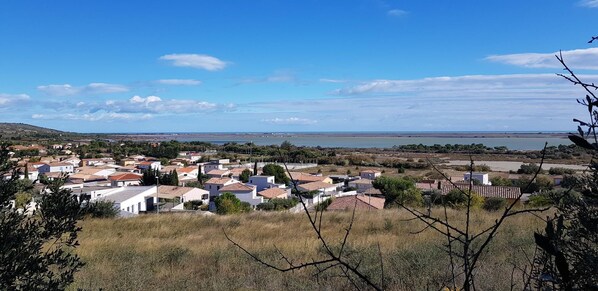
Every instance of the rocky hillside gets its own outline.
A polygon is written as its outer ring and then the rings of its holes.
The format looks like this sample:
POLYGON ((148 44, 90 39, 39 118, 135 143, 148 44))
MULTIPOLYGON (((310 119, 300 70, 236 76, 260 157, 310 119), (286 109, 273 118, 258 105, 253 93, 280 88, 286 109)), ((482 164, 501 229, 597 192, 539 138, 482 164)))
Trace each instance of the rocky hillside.
POLYGON ((65 132, 57 130, 41 127, 20 123, 0 123, 0 134, 3 138, 20 137, 42 137, 70 135, 74 135, 76 133, 65 132))

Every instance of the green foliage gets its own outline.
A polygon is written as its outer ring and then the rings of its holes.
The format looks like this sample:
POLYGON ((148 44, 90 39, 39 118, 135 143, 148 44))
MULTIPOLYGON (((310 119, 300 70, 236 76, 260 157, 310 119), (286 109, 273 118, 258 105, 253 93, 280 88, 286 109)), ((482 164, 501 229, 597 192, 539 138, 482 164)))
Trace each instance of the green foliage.
POLYGON ((282 150, 286 150, 288 151, 292 150, 293 146, 292 143, 286 140, 284 141, 283 141, 280 147, 282 150))
POLYGON ((540 174, 544 173, 546 171, 540 169, 539 165, 538 165, 534 163, 530 163, 528 164, 522 164, 518 170, 517 171, 518 174, 525 174, 532 175, 539 171, 540 174))
POLYGON ((408 205, 421 205, 423 201, 421 193, 415 186, 415 182, 407 178, 401 178, 382 176, 377 178, 373 182, 373 187, 381 191, 381 192, 385 197, 385 206, 389 206, 397 204, 408 205))
POLYGON ((244 169, 241 173, 239 177, 239 180, 244 183, 247 183, 249 181, 249 177, 252 175, 252 171, 248 169, 244 169))
POLYGON ((474 163, 473 170, 471 166, 472 165, 460 165, 455 167, 456 170, 460 171, 471 172, 471 171, 476 172, 490 172, 491 170, 491 168, 487 165, 486 164, 476 165, 474 163))
POLYGON ((251 207, 249 203, 245 202, 241 202, 234 194, 229 192, 226 192, 215 198, 214 202, 216 203, 217 213, 222 215, 249 212, 251 211, 251 207))
POLYGON ((528 205, 534 207, 542 207, 555 205, 553 200, 548 194, 549 193, 537 193, 529 196, 528 205))
POLYGON ((184 209, 187 210, 199 210, 203 204, 202 201, 196 200, 191 200, 193 201, 188 201, 184 202, 184 209))
MULTIPOLYGON (((453 189, 443 197, 443 202, 452 207, 459 208, 467 207, 468 199, 468 190, 453 189)), ((471 208, 481 208, 484 204, 484 198, 475 192, 471 192, 471 208)))
POLYGON ((496 211, 501 210, 505 208, 507 204, 507 200, 503 198, 495 197, 489 197, 484 200, 483 209, 489 211, 496 211))
POLYGON ((159 181, 160 185, 167 185, 178 186, 179 184, 178 175, 175 169, 171 172, 162 174, 156 169, 151 169, 151 168, 143 171, 140 179, 141 185, 146 186, 156 185, 156 178, 157 176, 159 181))
POLYGON ((327 200, 323 201, 315 206, 316 211, 322 211, 326 210, 329 205, 331 204, 334 199, 335 198, 331 198, 329 199, 325 199, 327 200))
POLYGON ((142 176, 140 179, 140 184, 143 186, 147 186, 156 185, 157 181, 156 177, 160 177, 160 172, 156 169, 148 168, 150 169, 143 170, 142 172, 142 176))
POLYGON ((498 176, 490 178, 490 183, 491 181, 492 186, 512 186, 513 184, 510 179, 501 177, 502 176, 498 176))
POLYGON ((97 200, 89 203, 86 209, 85 214, 93 218, 113 218, 117 216, 119 212, 119 210, 115 205, 113 201, 107 200, 97 200))
POLYGON ((15 195, 15 208, 20 209, 25 209, 27 204, 32 200, 32 196, 30 193, 24 192, 20 192, 16 194, 15 195))
POLYGON ((298 203, 298 199, 296 198, 289 199, 273 198, 275 199, 271 199, 267 202, 261 203, 257 205, 257 209, 259 210, 270 211, 280 211, 287 210, 297 205, 298 203))
MULTIPOLYGON (((553 219, 548 219, 544 233, 535 233, 535 244, 544 251, 536 261, 544 261, 541 277, 550 277, 554 283, 541 289, 584 290, 598 290, 598 164, 595 160, 598 156, 598 147, 595 143, 598 111, 597 109, 598 99, 594 93, 594 84, 584 83, 566 65, 561 55, 557 57, 568 73, 565 77, 575 85, 581 85, 588 94, 577 102, 586 108, 591 118, 587 121, 575 119, 578 134, 569 134, 569 139, 580 149, 590 152, 592 156, 589 167, 589 172, 567 182, 570 189, 575 189, 580 191, 578 195, 570 195, 573 191, 566 191, 552 200, 557 201, 556 206, 557 211, 553 219)), ((542 278, 536 278, 538 282, 542 283, 542 278)))
POLYGON ((559 167, 551 167, 548 172, 551 175, 563 175, 567 174, 570 175, 575 174, 576 171, 572 169, 565 168, 559 167))
POLYGON ((281 166, 274 164, 268 164, 263 167, 262 171, 262 175, 269 176, 274 176, 275 178, 275 182, 278 183, 287 184, 290 182, 290 178, 286 175, 286 173, 285 169, 281 166))
POLYGON ((525 176, 521 176, 518 180, 514 181, 513 186, 519 187, 523 193, 535 193, 541 191, 551 190, 554 186, 552 179, 544 176, 537 176, 535 180, 530 182, 531 177, 525 176))
POLYGON ((39 202, 39 209, 34 217, 10 209, 9 200, 14 198, 18 190, 17 182, 18 174, 14 163, 8 161, 8 151, 5 145, 0 150, 0 177, 10 173, 10 178, 0 179, 0 263, 0 286, 7 290, 58 290, 65 289, 74 279, 74 274, 83 266, 83 262, 73 251, 78 244, 77 237, 80 228, 76 224, 81 218, 81 205, 68 189, 60 189, 65 179, 56 179, 47 185, 49 192, 43 195, 39 202))

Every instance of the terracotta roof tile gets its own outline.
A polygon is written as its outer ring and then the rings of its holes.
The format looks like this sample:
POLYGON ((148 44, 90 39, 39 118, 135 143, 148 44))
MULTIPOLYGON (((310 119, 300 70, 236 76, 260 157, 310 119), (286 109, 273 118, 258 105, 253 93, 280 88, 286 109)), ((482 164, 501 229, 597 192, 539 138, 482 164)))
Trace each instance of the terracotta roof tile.
POLYGON ((219 185, 223 185, 227 183, 228 183, 234 179, 228 178, 210 178, 209 180, 204 183, 207 184, 212 184, 219 185))
POLYGON ((296 186, 301 189, 299 190, 308 191, 313 191, 321 189, 335 187, 335 185, 323 182, 317 181, 315 182, 313 182, 300 185, 296 186))
POLYGON ((349 196, 345 196, 339 197, 334 198, 330 205, 327 208, 327 210, 351 210, 355 207, 357 210, 378 209, 383 209, 385 200, 384 198, 374 197, 362 195, 353 195, 349 196))
POLYGON ((219 189, 219 192, 248 192, 254 190, 255 188, 251 186, 243 184, 244 183, 233 183, 235 184, 230 184, 223 187, 219 189))
POLYGON ((279 188, 270 188, 265 190, 264 190, 257 193, 257 194, 269 199, 277 198, 284 195, 286 198, 287 194, 287 190, 279 188))
MULTIPOLYGON (((516 199, 521 193, 520 187, 500 186, 494 186, 476 185, 472 185, 472 191, 476 193, 485 198, 494 197, 509 199, 516 199)), ((441 194, 444 195, 448 194, 450 191, 456 189, 456 187, 450 184, 442 184, 441 187, 441 194)), ((464 191, 468 191, 470 185, 466 184, 456 184, 458 188, 464 191)))
POLYGON ((142 176, 142 175, 126 172, 128 173, 117 174, 109 176, 109 180, 114 181, 128 181, 139 180, 142 176))

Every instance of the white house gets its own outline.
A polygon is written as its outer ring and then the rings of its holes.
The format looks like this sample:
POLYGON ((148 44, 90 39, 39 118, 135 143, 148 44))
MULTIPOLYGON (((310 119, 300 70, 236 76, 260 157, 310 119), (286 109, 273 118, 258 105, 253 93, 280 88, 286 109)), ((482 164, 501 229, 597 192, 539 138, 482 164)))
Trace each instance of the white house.
POLYGON ((181 203, 189 201, 202 201, 202 203, 207 205, 209 202, 209 192, 205 190, 197 188, 191 187, 184 187, 165 185, 160 185, 158 188, 158 194, 160 198, 167 198, 171 199, 179 196, 181 203))
POLYGON ((307 199, 306 204, 317 204, 322 202, 328 199, 333 196, 337 193, 337 186, 323 182, 314 182, 298 185, 298 190, 300 191, 313 193, 310 198, 307 199))
POLYGON ((360 177, 364 179, 368 179, 373 180, 381 176, 381 172, 376 170, 362 170, 364 171, 360 171, 360 177))
POLYGON ((147 203, 153 205, 156 201, 155 195, 157 187, 155 186, 137 186, 133 187, 125 187, 119 188, 112 192, 106 194, 106 196, 98 199, 113 201, 118 209, 130 213, 137 214, 140 212, 144 212, 148 210, 147 203))
POLYGON ((229 178, 212 178, 210 179, 204 183, 204 189, 208 191, 211 197, 219 196, 219 190, 223 187, 231 184, 238 183, 239 181, 229 178))
POLYGON ((319 182, 314 182, 303 184, 297 186, 300 191, 308 192, 317 191, 323 194, 331 193, 336 192, 337 186, 332 184, 327 183, 317 181, 319 182))
POLYGON ((126 172, 122 172, 124 173, 120 173, 109 176, 108 178, 111 182, 111 186, 114 187, 133 186, 140 185, 140 180, 142 176, 142 175, 134 173, 126 172))
POLYGON ((32 181, 37 180, 39 175, 38 169, 32 166, 28 166, 27 164, 27 172, 28 176, 26 178, 25 176, 25 172, 24 166, 21 170, 19 175, 19 179, 23 179, 27 178, 28 179, 32 181))
POLYGON ((160 171, 162 168, 160 161, 141 161, 143 162, 139 162, 136 166, 141 170, 144 170, 151 169, 160 171))
POLYGON ((259 175, 255 176, 250 176, 249 179, 249 183, 247 184, 255 185, 257 188, 257 192, 261 191, 265 189, 274 188, 285 188, 285 184, 276 184, 275 181, 275 177, 273 176, 266 176, 259 175))
POLYGON ((38 170, 40 174, 51 173, 73 173, 74 169, 73 165, 69 163, 48 163, 42 165, 38 167, 38 170))
POLYGON ((463 178, 465 182, 470 180, 470 175, 471 174, 471 178, 478 181, 483 185, 492 185, 489 179, 488 173, 475 172, 471 173, 468 172, 466 173, 465 173, 463 178))
POLYGON ((235 183, 227 185, 219 189, 219 193, 222 194, 226 192, 229 192, 235 195, 238 199, 251 205, 255 208, 258 204, 263 203, 263 197, 257 195, 256 187, 252 185, 248 185, 238 182, 240 183, 235 183))
POLYGON ((373 187, 372 183, 373 181, 369 179, 357 179, 359 180, 350 181, 348 184, 349 187, 355 188, 358 193, 362 193, 369 189, 373 187))

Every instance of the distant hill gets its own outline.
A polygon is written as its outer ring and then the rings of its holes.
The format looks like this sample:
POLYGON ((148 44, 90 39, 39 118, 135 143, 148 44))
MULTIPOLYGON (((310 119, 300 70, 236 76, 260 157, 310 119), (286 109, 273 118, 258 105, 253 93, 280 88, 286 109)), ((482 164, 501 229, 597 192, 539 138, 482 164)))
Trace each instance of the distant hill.
POLYGON ((45 136, 68 135, 74 135, 75 133, 61 131, 53 129, 35 126, 27 124, 19 123, 0 123, 0 134, 4 137, 14 137, 19 136, 23 137, 40 136, 45 136))

